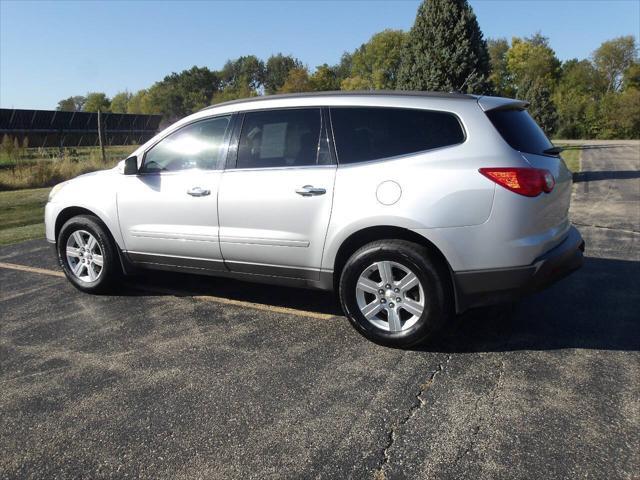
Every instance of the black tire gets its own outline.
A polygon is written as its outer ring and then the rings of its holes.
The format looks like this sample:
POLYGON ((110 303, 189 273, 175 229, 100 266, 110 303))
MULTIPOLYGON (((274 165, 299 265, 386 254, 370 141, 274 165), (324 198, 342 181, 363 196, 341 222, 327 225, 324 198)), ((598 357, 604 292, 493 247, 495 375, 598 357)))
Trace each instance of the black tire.
MULTIPOLYGON (((75 287, 84 292, 91 293, 106 293, 114 286, 121 273, 117 251, 104 225, 97 217, 90 215, 80 215, 71 218, 63 225, 59 233, 56 246, 59 263, 67 278, 75 287), (76 232, 86 232, 95 237, 99 250, 94 248, 94 252, 102 252, 102 266, 96 279, 92 281, 83 280, 74 274, 67 258, 67 243, 69 239, 76 232)), ((88 267, 83 271, 88 275, 88 267)))
POLYGON ((349 259, 342 270, 339 285, 340 302, 344 312, 356 330, 367 338, 379 344, 396 347, 406 348, 433 338, 446 322, 450 313, 451 295, 449 291, 446 267, 430 258, 429 251, 421 245, 403 240, 383 240, 370 243, 357 250, 349 259), (413 324, 400 331, 392 331, 386 330, 366 319, 358 305, 356 294, 356 285, 361 274, 376 262, 390 261, 401 265, 415 274, 420 282, 425 299, 423 312, 416 321, 414 316, 413 324))

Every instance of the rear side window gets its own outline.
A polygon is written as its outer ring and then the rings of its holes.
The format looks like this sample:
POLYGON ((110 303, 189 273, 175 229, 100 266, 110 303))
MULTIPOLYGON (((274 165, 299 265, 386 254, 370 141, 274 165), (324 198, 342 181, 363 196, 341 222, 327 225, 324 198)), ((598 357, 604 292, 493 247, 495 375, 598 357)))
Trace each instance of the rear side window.
POLYGON ((286 167, 317 165, 321 125, 321 109, 296 109, 253 112, 245 114, 238 146, 237 168, 253 168, 286 167))
POLYGON ((462 143, 465 138, 462 127, 456 116, 450 113, 425 110, 369 107, 340 107, 331 109, 331 117, 339 163, 348 164, 410 154, 435 148, 449 146, 462 143))
POLYGON ((486 112, 489 119, 507 143, 513 148, 524 153, 543 154, 545 150, 553 148, 552 144, 547 138, 542 130, 533 119, 526 110, 518 109, 499 109, 486 112))

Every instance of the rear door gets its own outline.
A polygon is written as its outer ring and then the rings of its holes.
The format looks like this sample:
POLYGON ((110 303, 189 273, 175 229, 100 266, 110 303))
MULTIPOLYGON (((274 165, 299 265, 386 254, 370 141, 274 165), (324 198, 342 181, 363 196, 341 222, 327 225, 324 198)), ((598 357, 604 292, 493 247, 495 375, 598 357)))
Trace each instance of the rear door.
POLYGON ((312 279, 318 279, 325 237, 331 212, 336 166, 330 151, 322 108, 293 108, 287 109, 254 111, 243 114, 240 123, 237 148, 229 158, 227 168, 222 175, 219 194, 220 240, 221 251, 226 264, 231 271, 312 279))

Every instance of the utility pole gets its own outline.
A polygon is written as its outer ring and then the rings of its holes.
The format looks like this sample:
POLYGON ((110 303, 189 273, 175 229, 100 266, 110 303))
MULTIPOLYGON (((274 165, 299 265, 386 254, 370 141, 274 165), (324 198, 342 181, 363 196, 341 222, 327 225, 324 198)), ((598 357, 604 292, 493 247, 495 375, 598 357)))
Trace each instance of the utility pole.
POLYGON ((106 158, 104 146, 103 135, 102 121, 101 112, 99 108, 97 113, 98 131, 98 138, 101 151, 102 158, 102 162, 106 165, 106 158))

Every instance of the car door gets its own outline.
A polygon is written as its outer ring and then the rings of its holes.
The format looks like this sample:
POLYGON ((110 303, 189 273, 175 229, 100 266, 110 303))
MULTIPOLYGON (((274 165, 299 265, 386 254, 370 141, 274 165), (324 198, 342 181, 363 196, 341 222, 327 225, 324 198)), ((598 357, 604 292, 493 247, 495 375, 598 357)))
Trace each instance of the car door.
POLYGON ((138 174, 124 177, 117 198, 119 222, 126 249, 133 262, 159 264, 214 270, 224 270, 218 236, 218 192, 224 158, 230 130, 231 116, 227 115, 205 119, 189 124, 170 134, 145 152, 142 166, 138 174))
POLYGON ((237 146, 228 159, 227 168, 222 175, 219 197, 220 231, 220 247, 225 262, 230 271, 298 278, 315 279, 319 277, 324 242, 331 212, 336 165, 330 152, 324 112, 320 107, 254 111, 245 113, 239 121, 237 146))

